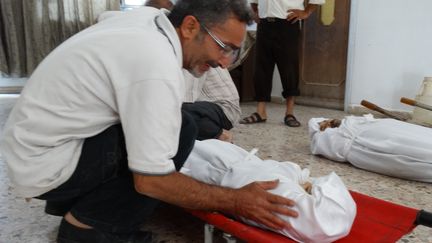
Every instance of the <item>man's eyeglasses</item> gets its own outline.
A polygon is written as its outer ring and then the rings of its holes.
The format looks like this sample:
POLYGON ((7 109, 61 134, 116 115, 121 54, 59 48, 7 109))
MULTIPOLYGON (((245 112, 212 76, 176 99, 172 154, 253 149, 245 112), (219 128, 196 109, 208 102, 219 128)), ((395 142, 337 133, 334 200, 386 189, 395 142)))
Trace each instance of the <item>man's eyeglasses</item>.
POLYGON ((222 54, 226 57, 227 57, 231 58, 231 62, 233 63, 236 62, 239 57, 240 48, 233 47, 224 43, 209 30, 204 24, 200 23, 200 25, 207 33, 218 45, 221 49, 222 54))

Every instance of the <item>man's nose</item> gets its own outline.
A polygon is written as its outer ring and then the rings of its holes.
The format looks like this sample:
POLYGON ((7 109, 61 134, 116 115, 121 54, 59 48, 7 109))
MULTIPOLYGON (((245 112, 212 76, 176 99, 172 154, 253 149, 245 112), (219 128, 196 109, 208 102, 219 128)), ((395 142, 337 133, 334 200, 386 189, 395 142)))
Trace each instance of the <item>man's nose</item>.
POLYGON ((218 61, 219 66, 223 68, 227 68, 231 63, 232 65, 232 58, 228 56, 222 55, 220 59, 218 61))

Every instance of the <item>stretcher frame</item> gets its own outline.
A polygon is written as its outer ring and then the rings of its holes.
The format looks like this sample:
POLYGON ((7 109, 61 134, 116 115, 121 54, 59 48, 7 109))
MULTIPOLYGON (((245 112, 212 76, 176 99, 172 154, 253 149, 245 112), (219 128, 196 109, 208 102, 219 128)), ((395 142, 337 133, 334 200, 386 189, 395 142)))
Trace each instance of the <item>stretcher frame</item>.
MULTIPOLYGON (((351 231, 348 236, 335 242, 377 242, 381 243, 390 242, 395 242, 404 235, 410 233, 416 226, 421 225, 428 227, 432 227, 432 213, 422 210, 414 209, 375 198, 357 192, 351 191, 350 192, 357 204, 358 212, 351 231), (379 238, 372 239, 369 232, 363 232, 358 228, 364 228, 365 224, 375 224, 383 229, 387 227, 394 231, 392 234, 384 235, 379 238), (373 205, 379 205, 377 212, 374 212, 373 205), (393 213, 396 209, 399 213, 399 215, 393 213)), ((227 243, 235 243, 238 239, 248 242, 267 242, 276 243, 297 242, 287 237, 270 231, 247 225, 243 223, 227 217, 219 213, 193 210, 188 210, 191 214, 205 221, 204 232, 204 243, 212 243, 215 227, 219 229, 223 232, 223 237, 227 243)), ((371 228, 367 228, 363 231, 369 231, 371 228)))

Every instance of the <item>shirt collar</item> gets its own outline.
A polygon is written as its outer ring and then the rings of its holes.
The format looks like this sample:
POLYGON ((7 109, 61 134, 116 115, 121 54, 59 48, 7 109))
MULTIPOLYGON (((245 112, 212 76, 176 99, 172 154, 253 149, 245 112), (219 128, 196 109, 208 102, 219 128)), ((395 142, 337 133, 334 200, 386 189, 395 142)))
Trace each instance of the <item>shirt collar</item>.
POLYGON ((182 47, 177 33, 176 30, 167 17, 167 14, 169 14, 169 11, 165 9, 161 9, 159 14, 155 16, 155 23, 161 33, 167 37, 169 41, 173 48, 173 50, 176 56, 180 67, 184 66, 183 65, 182 51, 182 47))

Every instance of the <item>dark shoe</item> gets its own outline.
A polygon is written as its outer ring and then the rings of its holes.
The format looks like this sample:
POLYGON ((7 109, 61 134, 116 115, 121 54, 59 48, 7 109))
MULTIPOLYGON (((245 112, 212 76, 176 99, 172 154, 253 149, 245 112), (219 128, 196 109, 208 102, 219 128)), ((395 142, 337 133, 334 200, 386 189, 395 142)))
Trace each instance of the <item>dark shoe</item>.
POLYGON ((256 112, 254 113, 249 116, 242 119, 239 123, 242 124, 250 124, 266 122, 266 119, 264 119, 256 112))
POLYGON ((301 125, 299 121, 293 116, 295 115, 289 114, 285 116, 284 121, 285 125, 289 126, 290 127, 299 127, 301 125))
POLYGON ((96 229, 85 229, 77 227, 69 223, 64 219, 62 219, 59 229, 57 240, 58 243, 122 243, 150 243, 152 240, 152 233, 150 232, 137 231, 132 233, 126 234, 117 234, 105 232, 100 231, 96 229))

